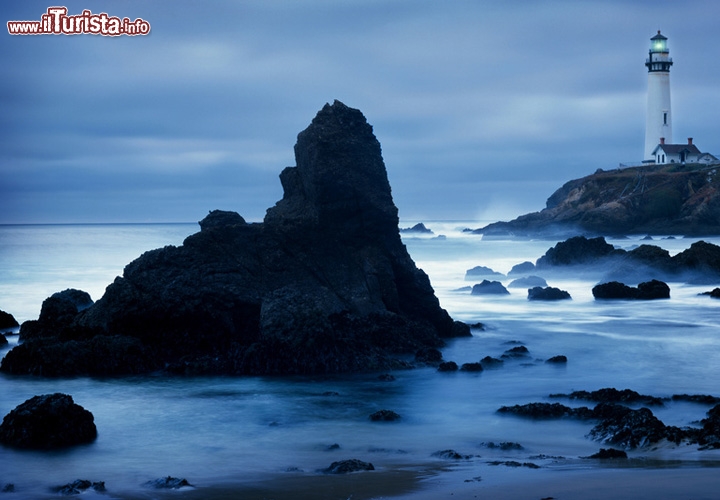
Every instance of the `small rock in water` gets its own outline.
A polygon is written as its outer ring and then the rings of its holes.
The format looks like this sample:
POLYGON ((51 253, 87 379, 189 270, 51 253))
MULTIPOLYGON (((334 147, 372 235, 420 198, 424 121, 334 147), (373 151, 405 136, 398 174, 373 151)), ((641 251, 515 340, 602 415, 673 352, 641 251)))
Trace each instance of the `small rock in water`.
POLYGON ((472 295, 508 295, 509 291, 503 286, 501 282, 495 281, 483 280, 482 282, 473 286, 471 292, 472 295))
POLYGON ((106 489, 104 481, 96 482, 78 479, 71 483, 52 489, 63 496, 78 495, 91 488, 98 492, 105 492, 106 489))
POLYGON ((341 461, 333 462, 328 468, 323 470, 324 473, 331 474, 344 474, 361 471, 371 471, 375 470, 373 464, 356 459, 350 459, 341 461))
POLYGON ((515 347, 505 351, 501 358, 516 358, 525 357, 529 356, 529 350, 524 346, 520 345, 520 346, 515 347))
POLYGON ((499 449, 504 451, 511 450, 522 450, 525 448, 518 443, 512 442, 502 442, 497 444, 493 442, 485 442, 480 445, 490 449, 499 449))
POLYGON ((467 460, 473 457, 470 455, 465 455, 461 454, 456 451, 451 449, 446 449, 448 450, 443 450, 432 453, 432 456, 444 459, 453 460, 467 460))
POLYGON ((546 360, 546 363, 555 364, 566 364, 568 360, 566 359, 568 358, 564 355, 558 355, 550 358, 546 360))
POLYGON ((571 299, 570 295, 567 291, 548 286, 544 287, 537 286, 532 288, 528 289, 528 300, 550 301, 571 299))
POLYGON ((165 477, 156 479, 145 483, 144 482, 144 486, 150 487, 158 489, 178 489, 184 487, 194 487, 186 479, 182 478, 177 478, 170 476, 165 477))
POLYGON ((393 411, 384 409, 376 412, 370 415, 370 421, 395 421, 401 419, 400 415, 393 411))
POLYGON ((443 372, 447 372, 456 371, 458 370, 458 366, 456 362, 452 361, 447 361, 449 362, 444 362, 440 363, 438 367, 438 371, 443 372))
POLYGON ((626 451, 609 448, 610 449, 601 448, 598 452, 594 454, 587 457, 583 457, 581 458, 596 459, 627 459, 628 457, 626 451))
POLYGON ((482 363, 478 362, 472 362, 470 363, 465 363, 461 365, 460 370, 460 371, 475 372, 479 372, 483 371, 482 363))
POLYGON ((496 368, 501 367, 504 363, 503 359, 494 358, 490 356, 485 356, 481 361, 483 368, 496 368))
POLYGON ((12 483, 6 483, 0 491, 0 492, 5 493, 10 493, 15 492, 15 485, 12 483))

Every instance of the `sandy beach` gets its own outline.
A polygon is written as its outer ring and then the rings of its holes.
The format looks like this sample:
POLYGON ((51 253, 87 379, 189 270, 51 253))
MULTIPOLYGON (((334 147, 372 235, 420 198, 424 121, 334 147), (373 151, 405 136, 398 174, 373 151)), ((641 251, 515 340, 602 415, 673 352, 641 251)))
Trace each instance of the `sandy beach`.
POLYGON ((654 499, 716 500, 720 489, 720 469, 712 461, 706 468, 695 465, 667 467, 607 466, 567 469, 562 468, 533 470, 525 468, 496 467, 485 464, 475 464, 444 468, 405 468, 339 475, 301 475, 280 477, 251 483, 220 485, 164 492, 150 491, 120 497, 129 500, 151 499, 216 500, 224 499, 273 500, 319 499, 336 500, 386 499, 407 500, 465 499, 530 500, 552 499, 559 500, 649 500, 654 499))

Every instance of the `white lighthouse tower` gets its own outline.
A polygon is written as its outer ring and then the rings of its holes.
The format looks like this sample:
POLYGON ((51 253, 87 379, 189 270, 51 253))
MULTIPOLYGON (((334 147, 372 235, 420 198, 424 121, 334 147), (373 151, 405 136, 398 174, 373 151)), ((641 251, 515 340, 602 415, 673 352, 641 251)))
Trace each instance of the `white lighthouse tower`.
POLYGON ((657 34, 651 38, 651 45, 648 58, 645 64, 648 69, 648 85, 646 119, 646 129, 644 161, 654 161, 653 151, 661 141, 668 144, 672 144, 672 121, 669 76, 670 68, 673 63, 667 47, 667 38, 658 30, 657 34))

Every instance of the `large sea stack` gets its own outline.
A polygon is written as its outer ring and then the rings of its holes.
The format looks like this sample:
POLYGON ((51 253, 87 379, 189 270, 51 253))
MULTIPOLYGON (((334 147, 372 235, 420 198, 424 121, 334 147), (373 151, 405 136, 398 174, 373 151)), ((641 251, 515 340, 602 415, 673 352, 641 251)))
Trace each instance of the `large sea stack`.
POLYGON ((379 144, 362 113, 337 101, 322 108, 309 127, 299 134, 295 148, 296 166, 284 168, 280 176, 284 197, 268 211, 263 223, 248 223, 235 212, 213 211, 200 222, 201 231, 188 237, 181 246, 150 250, 124 268, 124 274, 108 286, 104 296, 64 325, 47 328, 33 324, 34 335, 9 352, 1 365, 4 372, 48 375, 141 373, 160 369, 178 373, 272 374, 340 372, 385 369, 403 365, 400 355, 425 347, 440 347, 443 338, 470 334, 467 326, 453 321, 439 304, 426 274, 415 266, 399 236, 399 222, 379 144))

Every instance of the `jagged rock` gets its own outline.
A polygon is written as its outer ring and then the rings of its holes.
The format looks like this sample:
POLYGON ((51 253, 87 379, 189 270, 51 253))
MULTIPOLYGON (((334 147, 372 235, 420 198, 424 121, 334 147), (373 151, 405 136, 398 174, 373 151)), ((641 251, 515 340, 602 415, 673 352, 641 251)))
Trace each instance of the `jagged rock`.
POLYGON ((409 228, 403 228, 399 231, 404 234, 423 234, 430 235, 434 234, 432 230, 428 229, 423 223, 419 223, 409 228))
POLYGON ((501 282, 497 281, 493 281, 483 280, 480 284, 475 284, 472 288, 471 295, 506 295, 510 292, 503 286, 501 282))
POLYGON ((552 301, 561 300, 567 300, 572 298, 567 291, 552 287, 547 287, 543 288, 538 286, 528 289, 528 300, 552 301))
POLYGON ((187 479, 181 478, 176 478, 171 476, 167 476, 167 477, 155 479, 156 480, 147 481, 144 486, 157 489, 179 489, 185 487, 195 487, 186 480, 187 479))
POLYGON ((594 417, 601 421, 591 429, 589 436, 593 439, 627 448, 636 448, 657 442, 668 437, 665 425, 653 415, 649 408, 642 408, 635 410, 620 405, 604 403, 599 403, 593 411, 594 417))
POLYGON ((714 288, 712 291, 704 292, 699 295, 707 295, 713 298, 720 298, 720 288, 714 288))
POLYGON ((394 411, 390 410, 383 409, 373 413, 369 417, 371 421, 396 421, 402 417, 394 411))
POLYGON ((480 445, 490 449, 499 449, 504 451, 515 450, 524 450, 524 447, 518 443, 512 442, 503 442, 499 443, 489 442, 484 442, 480 445))
POLYGON ((573 408, 557 403, 529 403, 524 405, 504 406, 497 410, 500 413, 506 413, 529 418, 538 419, 574 418, 585 419, 593 418, 593 411, 585 407, 577 408, 573 408))
POLYGON ((87 480, 78 479, 71 483, 54 488, 54 491, 64 496, 74 495, 78 495, 91 488, 97 492, 106 492, 105 482, 94 482, 87 480))
POLYGON ((461 454, 456 451, 451 449, 446 449, 448 450, 443 450, 432 453, 431 456, 443 459, 450 460, 467 460, 472 458, 472 455, 465 455, 461 454))
POLYGON ((46 374, 94 373, 97 365, 87 358, 96 355, 85 345, 98 335, 139 343, 141 354, 127 361, 124 372, 137 373, 163 368, 172 373, 272 374, 345 372, 406 367, 398 355, 415 352, 421 347, 441 347, 444 338, 471 335, 468 326, 453 321, 439 303, 426 274, 415 266, 399 236, 397 209, 394 205, 379 142, 362 113, 337 101, 324 107, 298 137, 295 147, 296 166, 282 170, 283 198, 267 211, 264 222, 249 224, 232 212, 213 211, 200 222, 201 231, 185 239, 182 247, 169 246, 147 252, 129 264, 95 304, 71 317, 69 326, 63 314, 60 331, 44 329, 34 345, 23 342, 8 353, 0 368, 4 372, 46 374), (51 348, 62 347, 68 358, 42 357, 51 348), (82 349, 67 346, 76 341, 82 349))
POLYGON ((362 471, 371 471, 375 470, 373 464, 356 459, 351 459, 334 462, 327 468, 323 470, 324 473, 331 474, 344 474, 362 471))
POLYGON ((662 399, 654 396, 640 394, 635 391, 628 389, 619 390, 614 388, 604 388, 594 391, 574 391, 568 394, 551 394, 550 398, 567 398, 573 400, 585 400, 600 403, 644 404, 654 406, 663 406, 664 402, 662 399))
POLYGON ((506 278, 503 274, 495 271, 490 268, 483 266, 477 266, 473 268, 466 271, 465 278, 466 281, 473 281, 478 279, 490 277, 495 278, 506 278))
POLYGON ((651 280, 653 281, 640 283, 637 287, 631 287, 616 281, 600 284, 593 287, 592 292, 595 299, 623 299, 646 300, 663 299, 670 298, 670 287, 665 283, 658 280, 651 280))
POLYGON ((59 393, 46 395, 36 396, 18 406, 5 416, 0 427, 0 443, 10 447, 28 449, 54 449, 89 443, 95 440, 98 435, 93 416, 90 412, 79 405, 75 404, 71 396, 59 393))
POLYGON ((537 260, 536 265, 537 269, 547 268, 555 266, 565 266, 592 263, 596 261, 600 258, 609 256, 615 251, 614 247, 606 242, 604 238, 598 237, 589 239, 584 236, 575 236, 557 244, 551 248, 541 257, 537 260))
POLYGON ((580 458, 595 459, 627 459, 628 457, 627 453, 622 450, 618 450, 610 448, 609 449, 601 448, 598 452, 594 454, 587 457, 582 457, 580 458))
POLYGON ((0 330, 4 330, 18 327, 19 325, 17 321, 12 314, 8 313, 4 311, 0 310, 0 330))
POLYGON ((696 395, 681 394, 677 395, 673 395, 671 399, 674 401, 686 401, 698 403, 702 404, 715 405, 720 404, 720 398, 710 395, 696 395))
POLYGON ((532 275, 513 280, 508 286, 508 288, 526 288, 543 287, 547 287, 548 285, 545 279, 541 277, 532 275))

